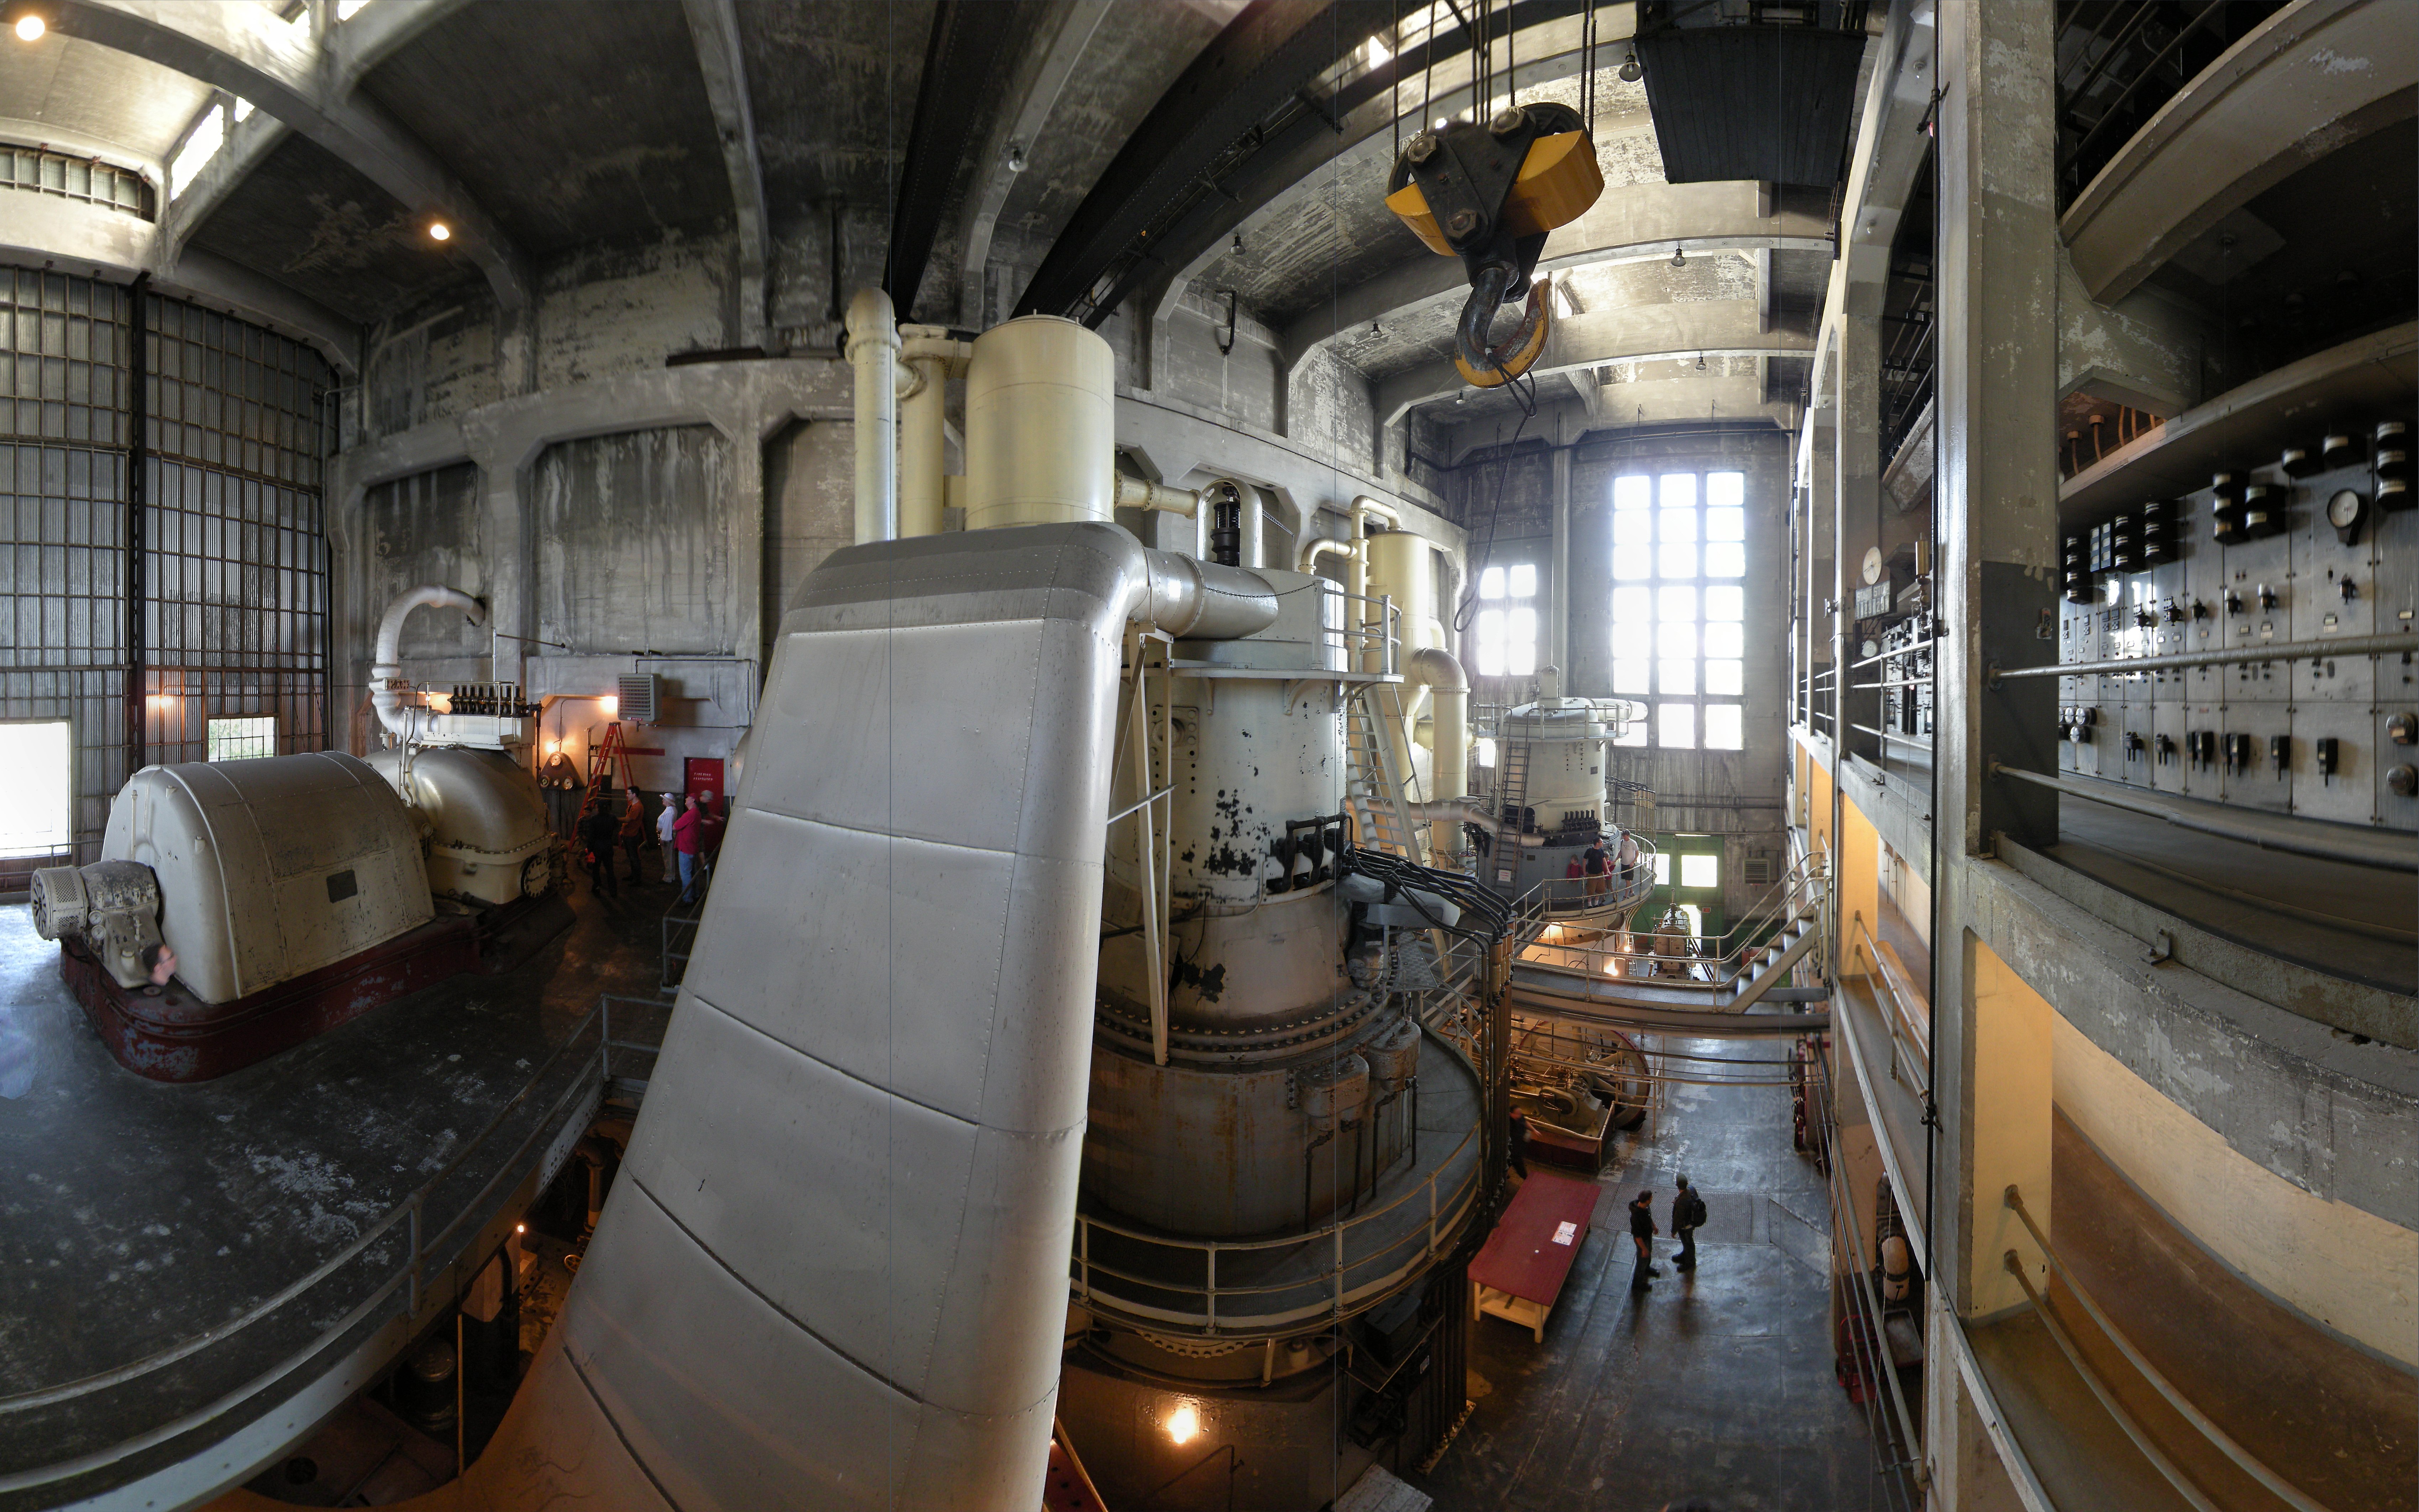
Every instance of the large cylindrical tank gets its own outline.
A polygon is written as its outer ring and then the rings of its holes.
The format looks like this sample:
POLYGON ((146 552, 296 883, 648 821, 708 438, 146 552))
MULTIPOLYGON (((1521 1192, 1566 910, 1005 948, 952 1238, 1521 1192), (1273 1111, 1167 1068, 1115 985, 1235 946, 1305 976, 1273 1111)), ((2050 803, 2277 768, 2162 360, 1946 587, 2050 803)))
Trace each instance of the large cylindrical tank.
POLYGON ((160 882, 162 937, 178 957, 177 974, 190 990, 208 1003, 229 1001, 350 956, 429 922, 434 914, 415 817, 385 780, 358 757, 333 752, 146 768, 131 778, 113 804, 102 848, 104 859, 135 861, 152 868, 160 882))
POLYGON ((429 821, 427 877, 433 893, 476 908, 499 905, 545 893, 552 878, 547 854, 552 839, 548 817, 534 778, 511 758, 497 751, 458 747, 437 747, 413 750, 407 763, 400 751, 373 752, 366 762, 429 821))
POLYGON ((975 341, 968 372, 965 413, 966 526, 967 529, 1086 521, 1111 522, 1114 516, 1115 362, 1108 342, 1074 321, 1035 314, 1009 321, 986 331, 975 341))
POLYGON ((1446 643, 1438 616, 1433 545, 1425 538, 1408 531, 1389 530, 1366 537, 1363 545, 1368 556, 1369 593, 1372 597, 1391 596, 1401 615, 1402 656, 1406 662, 1412 651, 1425 647, 1444 647, 1446 643))
MULTIPOLYGON (((1608 723, 1605 710, 1588 699, 1545 699, 1509 711, 1501 722, 1498 738, 1505 755, 1498 758, 1509 768, 1514 748, 1520 748, 1525 769, 1520 805, 1534 812, 1533 828, 1549 832, 1587 820, 1600 820, 1606 798, 1606 747, 1619 728, 1608 723)), ((1517 822, 1518 816, 1504 815, 1506 822, 1517 822)))

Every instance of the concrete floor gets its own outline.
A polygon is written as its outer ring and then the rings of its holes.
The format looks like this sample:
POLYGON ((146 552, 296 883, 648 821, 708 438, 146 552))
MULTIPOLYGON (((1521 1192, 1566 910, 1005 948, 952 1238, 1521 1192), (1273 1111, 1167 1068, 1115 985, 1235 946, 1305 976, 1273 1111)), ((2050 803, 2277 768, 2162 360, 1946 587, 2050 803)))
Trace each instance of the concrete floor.
MULTIPOLYGON (((574 927, 511 974, 460 977, 385 1006, 288 1051, 214 1081, 178 1087, 146 1080, 116 1064, 57 975, 57 947, 36 937, 23 905, 0 909, 0 1011, 35 1044, 35 1081, 25 1095, 0 1105, 0 1398, 70 1382, 141 1359, 241 1315, 337 1253, 433 1175, 501 1110, 604 990, 654 995, 657 919, 671 891, 657 884, 598 906, 583 879, 573 886, 574 927)), ((101 1451, 203 1407, 276 1367, 344 1317, 405 1260, 398 1235, 252 1326, 156 1372, 53 1404, 0 1414, 0 1476, 101 1451)), ((431 1201, 429 1234, 462 1209, 581 1068, 565 1061, 431 1201)), ((281 1400, 291 1383, 271 1385, 193 1430, 114 1462, 74 1484, 90 1492, 186 1457, 281 1400)), ((54 1504, 64 1489, 0 1493, 0 1509, 54 1504)), ((384 1312, 346 1336, 372 1336, 384 1312)))
MULTIPOLYGON (((1834 1512, 1887 1506, 1862 1414, 1834 1380, 1829 1311, 1829 1211, 1823 1173, 1792 1150, 1790 1092, 1778 1087, 1671 1088, 1671 1101, 1645 1128, 1617 1137, 1590 1233, 1540 1346, 1524 1328, 1489 1316, 1472 1325, 1469 1367, 1487 1388, 1459 1436, 1429 1475, 1406 1477, 1436 1498, 1437 1512, 1593 1508, 1649 1512, 1678 1497, 1703 1496, 1730 1512, 1790 1508, 1834 1512), (1669 1238, 1656 1244, 1664 1274, 1645 1297, 1632 1297, 1625 1203, 1643 1185, 1655 1189, 1656 1223, 1666 1229, 1673 1176, 1682 1172, 1704 1192, 1710 1214, 1693 1280, 1672 1272, 1669 1238)), ((1769 1043, 1672 1040, 1665 1048, 1780 1062, 1784 1053, 1769 1043)), ((1703 1066, 1705 1073, 1760 1080, 1785 1079, 1780 1066, 1703 1066)))

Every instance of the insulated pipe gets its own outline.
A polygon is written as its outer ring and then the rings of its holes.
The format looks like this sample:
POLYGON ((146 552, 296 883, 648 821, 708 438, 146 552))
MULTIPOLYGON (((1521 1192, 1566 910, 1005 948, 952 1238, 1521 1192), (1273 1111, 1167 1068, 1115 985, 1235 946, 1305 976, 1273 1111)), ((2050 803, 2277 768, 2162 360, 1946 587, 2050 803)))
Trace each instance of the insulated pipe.
POLYGON ((902 342, 900 362, 910 381, 898 385, 900 437, 897 481, 897 534, 901 538, 940 534, 943 527, 943 509, 946 501, 944 435, 947 379, 965 367, 970 345, 948 339, 945 327, 911 325, 899 328, 902 342))
POLYGON ((846 313, 847 354, 855 371, 855 542, 860 544, 896 539, 899 534, 899 462, 897 451, 897 359, 901 344, 890 298, 876 286, 857 290, 846 313))
POLYGON ((1312 537, 1302 542, 1298 555, 1298 570, 1307 573, 1314 571, 1317 558, 1323 555, 1338 555, 1349 557, 1356 554, 1353 542, 1344 539, 1327 536, 1312 537))
POLYGON ((474 597, 445 586, 424 585, 405 590, 392 602, 381 620, 376 642, 371 678, 373 707, 383 727, 399 738, 408 733, 401 709, 402 675, 399 664, 399 641, 404 623, 413 609, 421 606, 459 608, 474 626, 485 622, 485 610, 474 597))
POLYGON ((1230 639, 1247 636, 1274 623, 1278 610, 1274 589, 1262 578, 1246 569, 1200 561, 1178 553, 1146 550, 1147 577, 1137 583, 1129 616, 1132 622, 1148 625, 1180 638, 1230 639))
POLYGON ((1192 518, 1196 516, 1201 494, 1197 491, 1150 481, 1117 473, 1115 477, 1115 507, 1167 512, 1192 518))
MULTIPOLYGON (((1468 680, 1456 658, 1440 648, 1424 648, 1412 652, 1405 671, 1408 684, 1428 688, 1432 700, 1432 788, 1441 800, 1457 800, 1468 791, 1468 680)), ((1431 824, 1430 854, 1433 859, 1459 848, 1459 815, 1431 824)))

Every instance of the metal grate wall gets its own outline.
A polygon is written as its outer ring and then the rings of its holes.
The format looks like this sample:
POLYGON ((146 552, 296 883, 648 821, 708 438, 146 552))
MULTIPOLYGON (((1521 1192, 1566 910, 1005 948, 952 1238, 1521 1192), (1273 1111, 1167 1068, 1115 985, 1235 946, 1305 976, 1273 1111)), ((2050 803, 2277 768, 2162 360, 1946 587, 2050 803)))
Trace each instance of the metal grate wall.
MULTIPOLYGON (((280 752, 325 747, 328 568, 320 494, 328 371, 315 350, 243 323, 170 299, 146 296, 143 570, 145 606, 138 643, 128 609, 135 392, 134 291, 104 282, 0 267, 0 720, 67 719, 71 730, 75 859, 96 857, 110 802, 135 763, 204 760, 209 717, 274 715, 280 752), (143 700, 140 723, 130 721, 129 675, 143 700)), ((0 857, 0 894, 22 891, 27 872, 62 857, 0 857)))

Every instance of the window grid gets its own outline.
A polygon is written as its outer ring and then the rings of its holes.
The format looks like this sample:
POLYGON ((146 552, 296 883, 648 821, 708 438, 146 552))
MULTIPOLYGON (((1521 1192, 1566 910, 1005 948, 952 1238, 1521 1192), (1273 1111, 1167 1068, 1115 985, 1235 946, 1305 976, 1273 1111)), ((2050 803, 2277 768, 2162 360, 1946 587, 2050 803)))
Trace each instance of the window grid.
POLYGON ((1612 481, 1611 621, 1612 693, 1641 697, 1651 709, 1650 721, 1635 723, 1618 744, 1682 749, 1736 750, 1743 747, 1743 704, 1744 683, 1745 508, 1743 474, 1733 471, 1618 475, 1612 481))
POLYGON ((78 158, 34 146, 0 145, 0 189, 44 193, 114 208, 146 221, 154 218, 154 198, 150 185, 137 172, 93 160, 78 158))
POLYGON ((1538 605, 1540 573, 1533 562, 1486 566, 1481 573, 1477 596, 1483 606, 1473 621, 1474 669, 1477 676, 1530 678, 1537 671, 1540 619, 1538 605))

